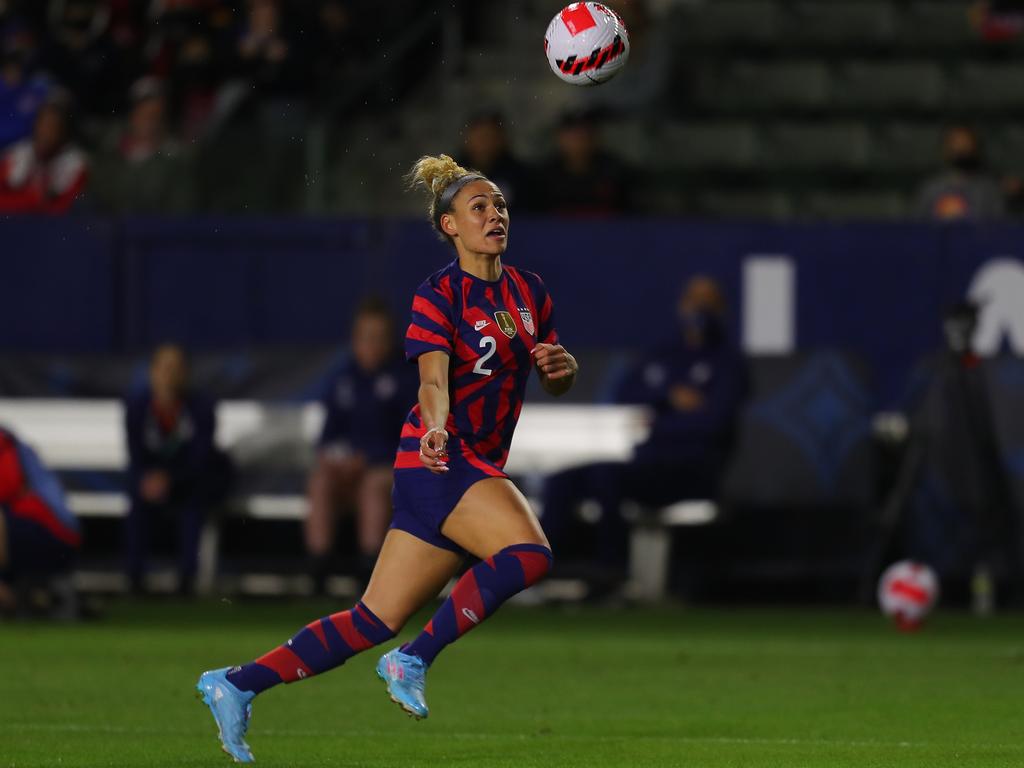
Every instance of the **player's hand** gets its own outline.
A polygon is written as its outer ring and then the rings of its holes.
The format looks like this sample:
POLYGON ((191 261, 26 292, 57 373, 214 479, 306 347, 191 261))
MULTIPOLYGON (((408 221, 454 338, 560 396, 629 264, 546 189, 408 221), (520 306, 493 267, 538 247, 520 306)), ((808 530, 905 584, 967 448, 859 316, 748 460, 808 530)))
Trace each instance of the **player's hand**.
POLYGON ((574 357, 561 345, 555 345, 540 343, 534 347, 531 353, 534 357, 535 363, 541 374, 551 381, 575 375, 578 370, 578 365, 574 357))
POLYGON ((676 410, 686 412, 698 410, 704 407, 705 401, 703 394, 697 389, 684 385, 674 385, 669 392, 669 399, 671 404, 676 410))
POLYGON ((170 489, 170 478, 167 472, 160 470, 152 470, 145 473, 141 478, 139 491, 142 498, 146 501, 152 503, 162 503, 168 497, 170 489))
POLYGON ((420 440, 420 451, 419 456, 422 463, 435 474, 441 474, 449 471, 446 446, 449 436, 446 430, 438 427, 427 431, 420 440))

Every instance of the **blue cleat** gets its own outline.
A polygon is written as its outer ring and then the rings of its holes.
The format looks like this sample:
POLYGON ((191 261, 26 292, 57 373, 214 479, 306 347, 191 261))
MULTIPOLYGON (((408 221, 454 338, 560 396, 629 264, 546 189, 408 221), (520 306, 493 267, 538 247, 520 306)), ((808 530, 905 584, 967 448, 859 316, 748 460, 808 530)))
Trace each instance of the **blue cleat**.
POLYGON ((417 720, 426 718, 429 712, 424 696, 426 665, 419 656, 406 654, 397 648, 382 656, 378 662, 376 669, 378 676, 385 681, 391 700, 401 706, 404 711, 417 720))
POLYGON ((242 691, 227 680, 226 675, 230 667, 204 672, 200 677, 196 687, 201 699, 209 708, 218 727, 218 734, 223 750, 237 762, 242 763, 255 762, 249 745, 244 740, 252 713, 251 703, 256 694, 251 692, 242 691))

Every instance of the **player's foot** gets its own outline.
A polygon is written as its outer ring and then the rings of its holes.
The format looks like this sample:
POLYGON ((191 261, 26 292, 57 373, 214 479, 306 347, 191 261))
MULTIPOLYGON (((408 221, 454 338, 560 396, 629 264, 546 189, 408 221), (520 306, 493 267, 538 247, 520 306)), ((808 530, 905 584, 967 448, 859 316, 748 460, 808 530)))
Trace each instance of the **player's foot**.
POLYGON ((416 719, 426 718, 429 713, 424 696, 426 665, 419 656, 406 654, 397 648, 382 656, 378 662, 376 669, 378 676, 385 681, 389 695, 393 701, 401 706, 403 710, 416 719))
POLYGON ((223 750, 237 762, 243 763, 254 762, 254 758, 249 745, 244 741, 252 711, 251 703, 256 694, 240 690, 226 679, 229 667, 205 672, 200 677, 196 687, 200 698, 209 708, 218 727, 218 734, 223 750))

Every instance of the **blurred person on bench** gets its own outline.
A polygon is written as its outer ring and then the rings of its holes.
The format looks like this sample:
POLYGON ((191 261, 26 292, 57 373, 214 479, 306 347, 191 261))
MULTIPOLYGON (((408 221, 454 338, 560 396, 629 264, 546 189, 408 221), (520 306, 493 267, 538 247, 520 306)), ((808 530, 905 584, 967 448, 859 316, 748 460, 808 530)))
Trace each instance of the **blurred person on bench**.
POLYGON ((48 609, 57 617, 59 611, 74 611, 76 602, 68 580, 59 588, 54 577, 68 574, 81 543, 81 527, 66 503, 63 491, 57 478, 42 462, 33 449, 21 441, 13 432, 0 427, 0 612, 5 613, 38 607, 24 604, 20 597, 27 586, 45 595, 48 609), (63 599, 55 601, 58 592, 63 599))
POLYGON ((390 308, 381 298, 369 297, 356 310, 351 333, 351 353, 329 378, 324 395, 325 422, 319 442, 316 462, 308 483, 309 512, 305 522, 305 540, 316 593, 322 594, 331 571, 338 513, 347 510, 355 513, 358 553, 357 578, 367 579, 390 523, 394 455, 406 413, 417 397, 418 382, 414 370, 403 361, 395 341, 396 325, 390 308))
POLYGON ((620 586, 625 576, 628 552, 628 527, 620 512, 626 500, 657 508, 684 500, 716 498, 721 473, 731 450, 737 416, 746 388, 746 373, 741 355, 728 336, 726 325, 726 303, 722 290, 712 278, 698 275, 686 282, 678 302, 678 328, 668 340, 645 351, 620 381, 613 399, 619 403, 643 404, 653 411, 650 436, 636 447, 632 462, 605 462, 575 467, 548 477, 542 497, 542 525, 555 548, 568 540, 582 502, 596 501, 601 511, 596 533, 593 569, 588 572, 593 596, 604 596, 620 586))
POLYGON ((192 594, 197 566, 199 539, 202 525, 210 509, 225 499, 232 474, 229 458, 214 446, 215 408, 213 400, 205 394, 189 387, 188 363, 184 349, 174 344, 163 344, 154 351, 150 363, 147 386, 126 399, 125 423, 129 460, 128 476, 130 509, 123 528, 127 572, 133 592, 144 593, 147 562, 154 527, 176 523, 178 531, 178 592, 183 595, 192 594))

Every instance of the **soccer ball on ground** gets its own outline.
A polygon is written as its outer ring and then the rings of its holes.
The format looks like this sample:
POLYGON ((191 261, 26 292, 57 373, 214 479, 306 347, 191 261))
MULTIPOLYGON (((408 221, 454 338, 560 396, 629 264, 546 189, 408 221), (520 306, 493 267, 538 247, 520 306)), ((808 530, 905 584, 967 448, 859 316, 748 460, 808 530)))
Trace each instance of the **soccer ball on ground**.
POLYGON ((629 55, 629 35, 621 17, 607 6, 594 2, 580 2, 568 5, 555 16, 548 26, 544 40, 545 52, 552 71, 562 80, 574 85, 589 86, 601 84, 615 76, 625 65, 629 55))
POLYGON ((928 565, 908 560, 904 560, 890 565, 883 573, 878 584, 878 601, 883 613, 895 621, 897 627, 904 631, 913 631, 919 628, 937 601, 939 592, 939 583, 936 574, 928 565))

